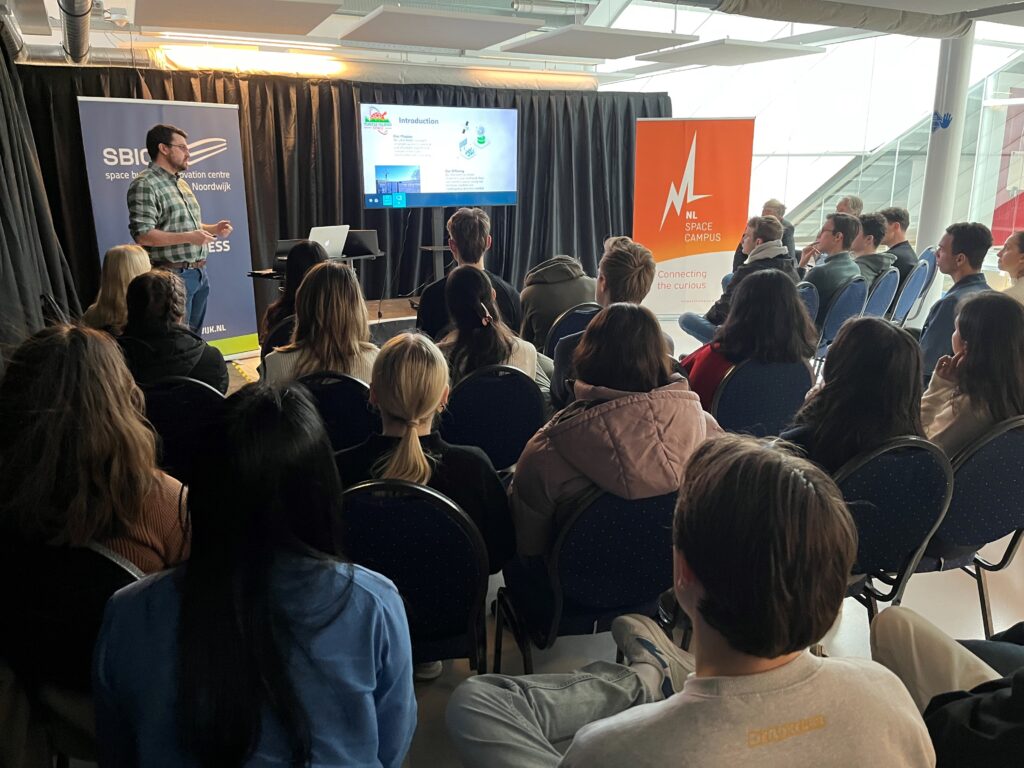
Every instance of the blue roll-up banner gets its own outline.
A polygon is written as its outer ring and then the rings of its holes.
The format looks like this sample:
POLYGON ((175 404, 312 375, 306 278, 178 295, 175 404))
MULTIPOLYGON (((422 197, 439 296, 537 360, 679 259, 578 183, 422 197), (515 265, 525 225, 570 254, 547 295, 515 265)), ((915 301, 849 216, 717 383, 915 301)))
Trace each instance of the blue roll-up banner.
POLYGON ((98 248, 101 256, 112 246, 131 242, 126 196, 132 179, 149 165, 149 157, 145 147, 146 132, 158 122, 177 126, 187 133, 191 157, 188 169, 182 174, 198 199, 205 224, 228 219, 234 228, 230 236, 212 241, 207 267, 211 290, 202 336, 227 355, 258 348, 252 283, 246 274, 252 268, 237 105, 206 104, 170 101, 79 97, 79 109, 98 248))

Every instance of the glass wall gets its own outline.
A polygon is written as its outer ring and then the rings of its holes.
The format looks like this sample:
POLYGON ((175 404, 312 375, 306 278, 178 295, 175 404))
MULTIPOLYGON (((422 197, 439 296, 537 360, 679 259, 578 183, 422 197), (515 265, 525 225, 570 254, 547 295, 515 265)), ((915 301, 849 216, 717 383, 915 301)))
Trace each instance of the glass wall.
MULTIPOLYGON (((844 193, 863 197, 866 211, 897 204, 911 210, 912 226, 919 216, 940 41, 894 35, 876 35, 825 45, 826 53, 736 67, 696 67, 643 77, 606 86, 610 90, 668 91, 676 117, 755 117, 754 159, 751 186, 751 213, 759 212, 763 201, 774 196, 789 204, 787 216, 796 226, 796 242, 810 242, 844 193)), ((998 248, 1011 231, 1024 226, 1024 28, 979 22, 976 29, 962 157, 954 195, 954 220, 976 220, 992 227, 998 248)), ((706 11, 635 2, 618 18, 615 27, 697 34, 704 42, 728 37, 756 41, 779 40, 827 28, 747 18, 706 11)), ((988 274, 990 285, 1001 288, 1006 276, 988 274)), ((627 68, 629 61, 614 63, 612 69, 627 68)))

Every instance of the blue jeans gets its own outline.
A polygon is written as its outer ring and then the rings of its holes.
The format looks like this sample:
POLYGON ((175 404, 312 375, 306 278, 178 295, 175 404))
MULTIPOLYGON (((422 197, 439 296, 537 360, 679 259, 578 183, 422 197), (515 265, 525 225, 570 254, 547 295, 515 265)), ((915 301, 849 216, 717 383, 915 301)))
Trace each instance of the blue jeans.
POLYGON ((719 327, 707 320, 703 315, 699 315, 695 313, 687 312, 679 317, 678 322, 681 329, 691 336, 698 340, 703 344, 709 343, 713 338, 718 328, 719 327))
POLYGON ((210 287, 206 267, 172 270, 180 275, 185 285, 186 293, 185 319, 192 332, 200 333, 205 317, 210 287))
POLYGON ((515 677, 493 674, 472 677, 458 687, 449 700, 446 715, 447 728, 465 767, 470 768, 551 768, 558 765, 576 732, 587 724, 613 716, 634 706, 651 702, 650 695, 642 682, 629 667, 598 660, 576 672, 565 674, 541 674, 515 677))

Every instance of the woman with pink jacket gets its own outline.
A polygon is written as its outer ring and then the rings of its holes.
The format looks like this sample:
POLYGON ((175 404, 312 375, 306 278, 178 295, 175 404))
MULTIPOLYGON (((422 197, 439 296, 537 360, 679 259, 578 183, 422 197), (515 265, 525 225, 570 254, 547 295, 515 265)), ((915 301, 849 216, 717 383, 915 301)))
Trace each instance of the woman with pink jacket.
POLYGON ((703 411, 698 395, 691 391, 685 379, 670 372, 670 357, 658 322, 650 310, 635 304, 613 303, 591 321, 573 357, 575 402, 555 415, 528 443, 518 462, 510 495, 519 556, 547 556, 562 524, 573 510, 606 492, 626 499, 640 499, 676 492, 681 483, 683 469, 692 452, 706 439, 724 433, 713 418, 703 411))

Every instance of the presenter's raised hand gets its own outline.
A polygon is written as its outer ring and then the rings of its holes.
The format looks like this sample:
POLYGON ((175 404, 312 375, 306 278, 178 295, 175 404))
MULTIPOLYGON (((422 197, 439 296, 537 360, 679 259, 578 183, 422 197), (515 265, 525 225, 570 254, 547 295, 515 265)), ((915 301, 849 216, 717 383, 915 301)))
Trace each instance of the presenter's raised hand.
POLYGON ((215 236, 202 229, 198 229, 187 233, 187 242, 190 244, 200 246, 205 245, 216 239, 215 236))
POLYGON ((232 233, 233 228, 229 220, 221 220, 212 226, 213 234, 219 237, 226 237, 232 233))

